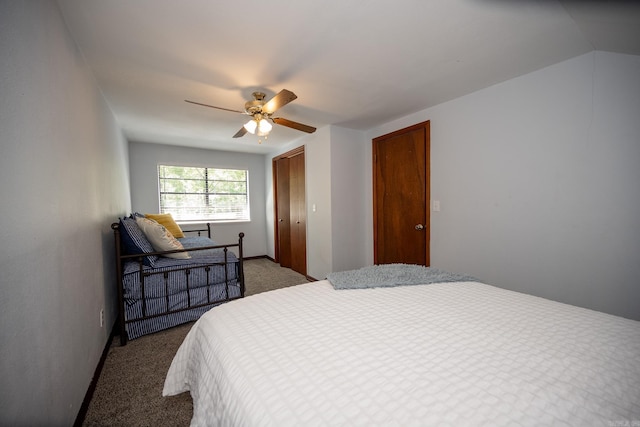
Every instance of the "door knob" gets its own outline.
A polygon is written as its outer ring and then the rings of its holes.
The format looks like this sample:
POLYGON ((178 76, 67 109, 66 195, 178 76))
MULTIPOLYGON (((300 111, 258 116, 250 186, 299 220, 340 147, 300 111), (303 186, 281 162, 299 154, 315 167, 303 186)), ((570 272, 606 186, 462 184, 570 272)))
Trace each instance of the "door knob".
POLYGON ((415 227, 416 230, 423 230, 424 228, 425 227, 421 224, 417 224, 415 227))

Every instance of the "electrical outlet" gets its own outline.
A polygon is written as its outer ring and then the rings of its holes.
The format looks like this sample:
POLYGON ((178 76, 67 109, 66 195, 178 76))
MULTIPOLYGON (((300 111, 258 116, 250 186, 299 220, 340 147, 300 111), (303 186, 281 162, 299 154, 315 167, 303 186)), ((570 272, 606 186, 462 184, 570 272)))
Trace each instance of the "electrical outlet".
POLYGON ((100 327, 104 327, 104 309, 101 309, 100 312, 100 327))

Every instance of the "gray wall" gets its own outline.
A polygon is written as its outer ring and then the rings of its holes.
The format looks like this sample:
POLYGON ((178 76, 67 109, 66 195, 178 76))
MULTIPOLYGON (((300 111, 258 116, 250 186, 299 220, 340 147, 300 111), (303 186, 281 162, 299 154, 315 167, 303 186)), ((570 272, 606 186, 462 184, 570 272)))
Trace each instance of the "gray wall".
MULTIPOLYGON (((613 314, 640 320, 640 167, 640 57, 604 52, 592 52, 385 124, 363 133, 330 125, 291 144, 280 152, 302 145, 306 146, 308 266, 309 275, 321 279, 328 273, 373 264, 371 139, 426 120, 431 120, 431 196, 441 204, 441 212, 431 212, 431 260, 434 267, 473 274, 481 280, 494 285, 613 314)), ((270 162, 275 153, 267 157, 267 191, 270 196, 270 162)), ((272 199, 268 196, 267 223, 272 224, 272 199)), ((267 247, 273 253, 273 232, 268 228, 267 247)))
POLYGON ((116 318, 113 235, 109 225, 115 218, 130 209, 126 144, 83 59, 67 31, 54 1, 1 1, 0 24, 0 207, 0 343, 0 425, 33 426, 67 426, 73 424, 116 318), (105 308, 105 325, 100 327, 99 312, 105 308))
POLYGON ((274 257, 274 218, 272 170, 272 159, 278 155, 300 146, 304 145, 305 149, 307 236, 307 275, 317 279, 324 279, 329 272, 353 269, 364 266, 366 262, 366 253, 363 249, 367 230, 363 220, 369 207, 365 205, 366 181, 365 176, 370 173, 371 161, 364 152, 366 141, 364 132, 333 126, 327 126, 317 130, 314 134, 305 136, 275 152, 268 155, 265 161, 265 181, 267 196, 267 246, 270 256, 274 257))
MULTIPOLYGON (((181 147, 159 144, 136 142, 129 142, 132 210, 142 213, 157 213, 159 209, 159 197, 157 168, 158 164, 166 164, 200 166, 240 169, 245 169, 249 171, 250 222, 212 223, 212 239, 221 244, 237 242, 239 232, 245 232, 244 244, 244 256, 261 256, 267 254, 266 243, 265 203, 264 168, 264 155, 181 147)), ((185 229, 193 228, 187 225, 185 229)))
POLYGON ((364 133, 358 131, 333 126, 331 130, 331 197, 332 219, 332 238, 333 256, 332 271, 343 271, 363 267, 367 262, 367 254, 363 249, 366 235, 372 232, 372 228, 367 228, 367 224, 364 220, 368 212, 372 211, 372 205, 366 204, 366 193, 371 190, 367 186, 366 177, 372 173, 372 159, 365 154, 364 147, 371 145, 371 141, 366 139, 364 133))
POLYGON ((313 134, 303 137, 305 148, 305 184, 307 231, 306 229, 307 249, 307 275, 322 280, 332 269, 333 250, 331 234, 332 226, 331 181, 330 141, 331 136, 330 127, 323 127, 313 134), (312 206, 316 204, 316 211, 312 212, 312 206))
POLYGON ((327 126, 319 129, 313 134, 304 136, 279 150, 268 155, 265 160, 265 185, 268 196, 266 209, 267 217, 267 247, 269 256, 274 257, 274 212, 273 189, 272 159, 281 154, 301 146, 305 147, 305 181, 306 215, 307 275, 322 280, 332 269, 333 249, 331 236, 332 228, 331 161, 330 157, 331 135, 331 127, 327 126), (311 209, 315 204, 316 210, 311 209))
MULTIPOLYGON (((426 120, 431 120, 431 199, 441 201, 441 212, 432 212, 431 233, 431 259, 434 266, 472 274, 490 284, 640 320, 640 141, 640 57, 602 52, 592 52, 400 119, 370 131, 368 139, 426 120)), ((369 233, 367 251, 372 261, 372 237, 369 233)), ((371 194, 369 190, 366 205, 371 205, 371 194)), ((366 156, 371 157, 371 149, 368 144, 366 156)))

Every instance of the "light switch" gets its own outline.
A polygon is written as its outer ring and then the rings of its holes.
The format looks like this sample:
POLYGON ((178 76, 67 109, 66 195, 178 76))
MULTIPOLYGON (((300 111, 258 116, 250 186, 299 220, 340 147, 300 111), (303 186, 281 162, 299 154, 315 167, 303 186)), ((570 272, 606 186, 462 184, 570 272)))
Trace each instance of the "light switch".
POLYGON ((440 201, 438 200, 434 200, 433 203, 433 211, 435 212, 439 212, 440 210, 440 201))
POLYGON ((316 204, 312 204, 312 211, 315 212, 316 212, 316 204))

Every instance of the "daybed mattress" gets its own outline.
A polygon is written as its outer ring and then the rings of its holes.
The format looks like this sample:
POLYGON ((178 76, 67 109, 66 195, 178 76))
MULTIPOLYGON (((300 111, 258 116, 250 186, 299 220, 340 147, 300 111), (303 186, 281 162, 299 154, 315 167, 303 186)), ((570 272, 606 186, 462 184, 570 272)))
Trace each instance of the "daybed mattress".
POLYGON ((252 296, 213 308, 195 323, 175 357, 166 378, 163 394, 168 396, 190 390, 194 403, 193 426, 250 426, 372 426, 629 425, 640 422, 640 322, 596 312, 474 282, 462 282, 372 289, 336 290, 325 280, 252 296))
MULTIPOLYGON (((238 275, 238 258, 232 251, 227 251, 226 256, 222 249, 190 250, 191 259, 178 259, 161 257, 156 260, 154 268, 143 265, 143 274, 150 274, 145 277, 144 298, 140 281, 140 264, 135 260, 126 261, 123 266, 123 280, 126 320, 139 319, 145 315, 154 317, 126 323, 127 336, 132 339, 177 325, 196 320, 213 306, 229 299, 240 298, 241 294, 238 275), (183 268, 189 268, 188 287, 186 274, 183 268), (176 310, 182 311, 164 314, 176 310)), ((194 249, 200 247, 216 246, 215 242, 205 237, 186 237, 179 239, 185 249, 194 249)))

